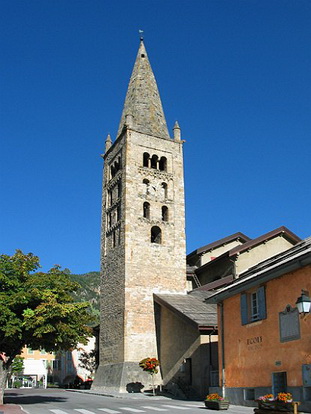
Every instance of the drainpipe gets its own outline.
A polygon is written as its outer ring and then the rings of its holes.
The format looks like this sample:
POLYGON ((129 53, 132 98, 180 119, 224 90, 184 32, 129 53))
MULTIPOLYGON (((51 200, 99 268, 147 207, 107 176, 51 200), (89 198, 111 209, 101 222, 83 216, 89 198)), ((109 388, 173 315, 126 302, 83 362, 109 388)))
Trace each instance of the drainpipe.
MULTIPOLYGON (((212 331, 209 331, 209 372, 211 372, 213 366, 212 365, 212 343, 211 336, 215 334, 216 331, 215 326, 212 331)), ((210 384, 211 375, 210 373, 209 384, 210 384)))
POLYGON ((223 306, 223 302, 222 301, 219 305, 220 307, 221 331, 221 347, 222 371, 222 396, 225 397, 226 392, 225 385, 226 387, 225 368, 225 361, 224 342, 224 317, 223 306))
POLYGON ((211 332, 210 330, 209 334, 209 365, 211 370, 212 364, 212 353, 211 346, 212 340, 211 342, 211 337, 214 332, 214 330, 211 332))

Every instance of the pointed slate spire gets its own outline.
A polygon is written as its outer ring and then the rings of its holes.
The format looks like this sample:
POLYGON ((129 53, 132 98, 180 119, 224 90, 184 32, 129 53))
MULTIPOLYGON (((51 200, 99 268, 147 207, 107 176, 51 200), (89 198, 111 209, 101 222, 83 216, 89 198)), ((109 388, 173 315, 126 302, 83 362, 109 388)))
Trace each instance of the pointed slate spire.
POLYGON ((149 62, 145 47, 142 39, 141 39, 139 48, 132 74, 130 80, 125 100, 124 106, 118 131, 118 137, 126 123, 126 116, 130 115, 132 122, 132 128, 140 132, 163 138, 170 138, 169 135, 159 93, 155 78, 149 62))

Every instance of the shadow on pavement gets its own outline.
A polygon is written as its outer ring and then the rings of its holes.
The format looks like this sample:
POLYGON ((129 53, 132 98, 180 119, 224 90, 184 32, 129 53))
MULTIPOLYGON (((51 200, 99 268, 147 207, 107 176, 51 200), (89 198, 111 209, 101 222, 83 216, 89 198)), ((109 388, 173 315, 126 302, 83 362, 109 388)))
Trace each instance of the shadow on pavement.
POLYGON ((8 395, 4 395, 4 404, 18 404, 23 406, 29 404, 43 403, 60 402, 65 402, 69 398, 63 397, 54 397, 50 396, 36 395, 35 394, 24 396, 26 395, 12 394, 14 393, 8 395))

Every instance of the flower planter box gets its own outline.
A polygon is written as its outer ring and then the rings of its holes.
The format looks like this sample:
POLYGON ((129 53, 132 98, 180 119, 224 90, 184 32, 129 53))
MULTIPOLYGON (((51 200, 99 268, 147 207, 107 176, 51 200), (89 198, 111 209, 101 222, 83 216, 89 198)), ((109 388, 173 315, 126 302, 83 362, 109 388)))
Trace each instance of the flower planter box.
POLYGON ((294 410, 294 404, 291 402, 273 401, 265 401, 257 400, 259 410, 269 411, 286 412, 293 412, 294 410))
POLYGON ((206 408, 216 410, 227 410, 229 407, 229 401, 225 400, 216 401, 208 400, 204 400, 206 408))

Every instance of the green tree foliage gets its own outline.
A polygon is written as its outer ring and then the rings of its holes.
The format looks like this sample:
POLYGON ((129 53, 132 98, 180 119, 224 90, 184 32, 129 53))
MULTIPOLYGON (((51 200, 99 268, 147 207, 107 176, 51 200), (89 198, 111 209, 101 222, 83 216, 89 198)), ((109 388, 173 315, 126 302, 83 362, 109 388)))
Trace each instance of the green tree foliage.
MULTIPOLYGON (((16 356, 13 361, 11 365, 10 369, 8 373, 8 377, 9 383, 12 378, 14 381, 14 376, 16 375, 20 375, 23 373, 24 367, 24 358, 23 358, 20 356, 16 356)), ((21 381, 17 381, 17 386, 20 382, 21 381)))
POLYGON ((96 368, 97 368, 96 363, 96 354, 95 350, 93 350, 89 352, 84 351, 82 352, 79 358, 79 366, 89 371, 90 373, 91 378, 95 372, 96 368))
MULTIPOLYGON (((73 294, 79 289, 79 285, 71 280, 67 271, 62 271, 59 266, 55 266, 48 273, 38 272, 39 266, 39 258, 31 253, 25 254, 19 250, 12 256, 0 255, 0 357, 0 390, 3 390, 4 385, 8 371, 15 357, 19 354, 25 345, 33 349, 44 349, 49 352, 69 349, 77 346, 78 342, 86 344, 91 332, 87 325, 92 321, 88 308, 89 304, 85 302, 74 303, 73 294)), ((0 405, 2 400, 3 393, 0 393, 0 405)))
POLYGON ((18 356, 16 357, 15 357, 12 363, 10 370, 10 375, 19 374, 23 373, 24 367, 24 358, 18 356))

